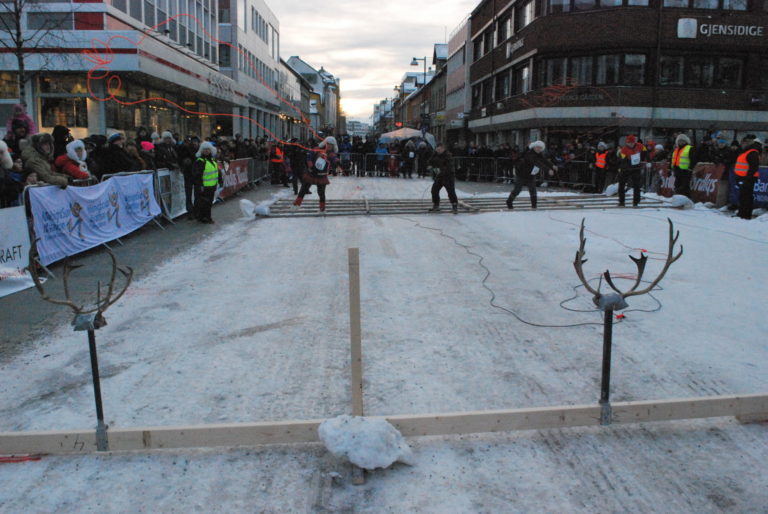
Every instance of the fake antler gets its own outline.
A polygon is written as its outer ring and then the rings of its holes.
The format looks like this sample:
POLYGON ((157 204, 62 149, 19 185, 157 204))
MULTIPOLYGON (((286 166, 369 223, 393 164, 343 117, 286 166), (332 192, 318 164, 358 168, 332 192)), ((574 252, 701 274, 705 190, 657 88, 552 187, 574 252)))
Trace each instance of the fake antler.
POLYGON ((63 279, 64 300, 51 298, 45 290, 39 275, 36 262, 38 256, 37 239, 31 246, 29 256, 29 271, 34 283, 42 298, 47 301, 56 305, 63 305, 71 308, 76 316, 95 313, 100 316, 112 305, 122 297, 132 281, 133 269, 127 266, 123 267, 118 266, 116 258, 111 250, 107 248, 112 264, 112 270, 106 296, 102 299, 100 283, 97 290, 97 299, 93 308, 86 309, 84 305, 77 305, 71 298, 69 284, 70 273, 83 265, 73 265, 68 261, 64 263, 63 279), (115 295, 115 285, 118 271, 125 279, 125 283, 120 291, 115 295))
MULTIPOLYGON (((641 290, 637 290, 642 281, 643 276, 648 258, 643 252, 638 259, 630 255, 630 259, 634 262, 637 268, 637 277, 634 284, 630 290, 626 292, 622 292, 614 283, 611 276, 610 271, 606 270, 603 276, 611 289, 620 295, 622 300, 628 297, 643 295, 648 293, 653 290, 664 277, 671 265, 679 259, 683 253, 683 245, 680 246, 680 251, 675 255, 674 249, 679 237, 679 231, 675 234, 673 223, 668 217, 669 229, 669 244, 667 258, 664 266, 657 278, 652 281, 649 286, 641 290)), ((583 218, 580 233, 580 246, 574 261, 574 267, 578 276, 582 283, 589 292, 593 294, 595 303, 598 304, 603 295, 598 291, 591 287, 585 278, 582 266, 588 260, 584 258, 586 240, 584 236, 585 226, 585 221, 583 218)))

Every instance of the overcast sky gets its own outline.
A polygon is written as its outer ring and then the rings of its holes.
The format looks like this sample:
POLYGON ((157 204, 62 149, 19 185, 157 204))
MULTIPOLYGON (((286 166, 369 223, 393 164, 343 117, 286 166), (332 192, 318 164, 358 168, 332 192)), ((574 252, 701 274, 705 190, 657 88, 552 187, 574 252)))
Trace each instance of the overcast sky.
POLYGON ((266 0, 280 21, 281 55, 285 60, 296 54, 318 70, 321 66, 341 80, 342 107, 349 118, 367 122, 373 111, 373 104, 384 98, 395 96, 393 89, 405 72, 423 70, 422 61, 418 67, 410 67, 411 58, 427 56, 430 67, 434 43, 446 43, 446 33, 450 34, 481 0, 397 0, 356 2, 333 0, 322 2, 308 2, 304 0, 266 0))

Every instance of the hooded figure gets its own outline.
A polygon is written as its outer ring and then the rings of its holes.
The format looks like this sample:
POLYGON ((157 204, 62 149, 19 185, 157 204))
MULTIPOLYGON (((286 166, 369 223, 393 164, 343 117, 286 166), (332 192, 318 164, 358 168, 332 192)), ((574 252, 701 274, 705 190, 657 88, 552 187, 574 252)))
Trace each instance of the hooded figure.
POLYGON ((216 160, 217 148, 210 142, 206 141, 200 145, 199 149, 196 154, 196 160, 193 165, 193 169, 192 174, 196 181, 201 184, 202 188, 196 200, 195 211, 196 218, 202 223, 213 223, 211 215, 211 211, 217 187, 221 182, 221 175, 218 169, 218 164, 216 160))
POLYGON ((179 162, 175 141, 172 135, 169 131, 164 131, 162 134, 162 141, 154 146, 154 159, 157 169, 165 168, 171 170, 179 169, 179 162))
POLYGON ((54 164, 59 172, 70 176, 75 179, 82 180, 91 178, 86 162, 87 154, 83 140, 75 140, 66 145, 66 153, 59 156, 55 159, 54 164))
POLYGON ((14 115, 8 119, 6 123, 6 132, 10 134, 13 130, 13 123, 18 120, 24 123, 30 136, 38 133, 38 128, 33 120, 26 112, 26 106, 23 104, 16 104, 14 107, 14 115))
POLYGON ((136 141, 140 143, 146 141, 151 143, 150 137, 150 133, 147 128, 143 126, 139 126, 136 130, 136 141))
POLYGON ((61 125, 56 125, 53 130, 52 134, 54 143, 54 147, 53 158, 55 159, 62 155, 66 154, 67 150, 66 148, 69 143, 73 141, 69 128, 61 125))
POLYGON ((3 139, 7 144, 10 151, 14 159, 20 158, 22 149, 20 145, 22 140, 28 140, 30 135, 28 123, 22 119, 13 119, 11 122, 11 130, 7 132, 3 139))
POLYGON ((103 165, 103 174, 107 174, 123 172, 138 171, 142 170, 142 164, 135 158, 128 153, 125 148, 125 136, 121 133, 114 133, 108 137, 108 147, 104 154, 103 165))
POLYGON ((49 134, 44 133, 32 136, 30 145, 24 148, 22 152, 22 160, 24 164, 24 170, 25 174, 36 173, 39 180, 52 185, 64 186, 68 186, 68 176, 63 174, 52 171, 51 165, 53 149, 53 137, 49 134))
POLYGON ((695 166, 696 162, 689 137, 684 134, 679 134, 676 139, 671 164, 671 170, 675 177, 675 194, 691 198, 691 186, 692 172, 695 166))

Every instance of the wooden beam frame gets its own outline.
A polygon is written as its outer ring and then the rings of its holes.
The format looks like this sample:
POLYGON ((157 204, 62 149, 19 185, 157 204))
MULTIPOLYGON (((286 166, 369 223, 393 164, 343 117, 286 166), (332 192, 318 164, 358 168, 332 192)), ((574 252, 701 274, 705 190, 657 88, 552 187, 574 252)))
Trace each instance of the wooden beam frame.
MULTIPOLYGON (((319 442, 318 427, 323 420, 285 421, 284 422, 114 429, 108 431, 110 451, 124 451, 212 447, 230 447, 319 442)), ((407 437, 463 434, 593 426, 600 426, 600 405, 588 405, 421 415, 378 416, 389 421, 407 437)), ((612 423, 620 424, 734 416, 749 422, 768 421, 768 394, 724 396, 672 400, 612 403, 612 423)), ((96 430, 75 430, 48 432, 12 432, 0 433, 0 455, 41 454, 84 454, 96 452, 96 430)))

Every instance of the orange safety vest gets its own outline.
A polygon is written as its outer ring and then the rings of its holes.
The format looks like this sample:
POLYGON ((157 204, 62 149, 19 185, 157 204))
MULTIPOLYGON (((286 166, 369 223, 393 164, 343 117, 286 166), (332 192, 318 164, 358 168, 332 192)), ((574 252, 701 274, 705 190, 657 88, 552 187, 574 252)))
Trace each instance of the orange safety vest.
POLYGON ((606 168, 608 151, 603 152, 605 153, 597 153, 595 154, 596 158, 596 164, 595 162, 596 167, 603 169, 606 168))
POLYGON ((271 159, 271 162, 276 163, 280 163, 284 162, 284 152, 279 147, 275 147, 275 157, 271 159))
MULTIPOLYGON (((737 176, 742 177, 747 177, 749 170, 749 164, 747 158, 750 153, 754 152, 758 152, 758 150, 753 148, 739 155, 735 165, 734 172, 737 176)), ((759 177, 759 171, 755 170, 753 177, 759 177)))

